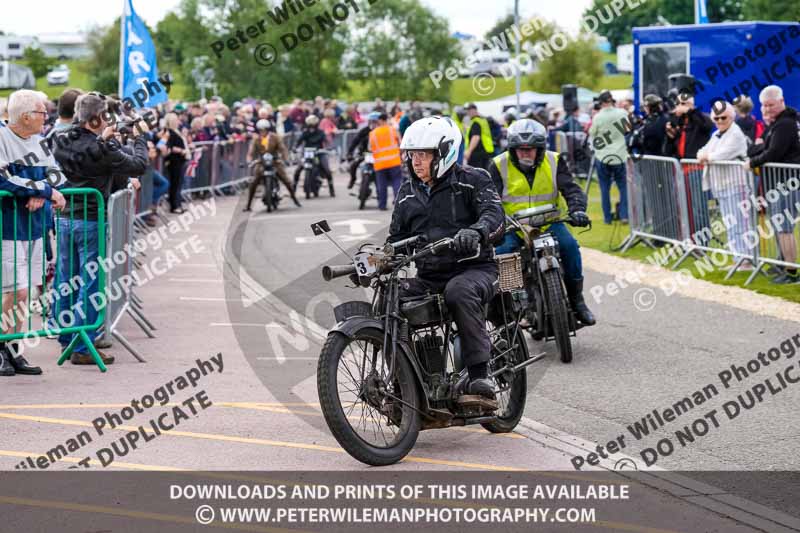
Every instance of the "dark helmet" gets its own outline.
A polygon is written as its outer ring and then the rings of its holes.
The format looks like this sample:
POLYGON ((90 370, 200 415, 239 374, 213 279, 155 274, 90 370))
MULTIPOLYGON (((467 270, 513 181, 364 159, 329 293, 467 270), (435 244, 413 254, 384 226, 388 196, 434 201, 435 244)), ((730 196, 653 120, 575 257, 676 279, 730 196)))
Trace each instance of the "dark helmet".
POLYGON ((644 104, 649 107, 651 106, 660 105, 662 102, 662 98, 655 94, 647 94, 644 98, 644 104))
POLYGON ((509 149, 523 147, 542 148, 546 148, 548 135, 545 127, 540 123, 531 119, 521 119, 512 123, 508 129, 508 145, 509 149))
POLYGON ((507 131, 509 155, 512 162, 515 166, 519 166, 519 161, 516 152, 516 148, 536 148, 537 152, 535 161, 534 168, 538 167, 544 156, 546 151, 548 136, 547 129, 540 122, 530 119, 523 119, 513 122, 507 131))

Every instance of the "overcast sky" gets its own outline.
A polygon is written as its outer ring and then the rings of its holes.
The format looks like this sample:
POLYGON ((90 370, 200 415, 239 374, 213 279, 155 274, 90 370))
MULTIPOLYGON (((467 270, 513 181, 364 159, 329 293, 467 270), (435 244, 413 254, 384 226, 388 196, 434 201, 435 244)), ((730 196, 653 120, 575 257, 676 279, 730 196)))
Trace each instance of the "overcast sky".
MULTIPOLYGON (((21 35, 34 35, 40 33, 63 32, 74 32, 86 29, 94 24, 108 25, 122 12, 123 0, 81 0, 77 2, 66 0, 2 0, 3 7, 0 22, 0 30, 21 35)), ((514 0, 420 0, 451 22, 451 30, 474 34, 482 36, 494 23, 497 19, 513 9, 514 0)), ((523 16, 539 15, 547 19, 555 20, 563 27, 572 32, 577 30, 580 16, 584 9, 591 4, 591 0, 520 0, 520 11, 523 16)), ((133 0, 134 9, 142 16, 149 25, 153 26, 179 4, 181 0, 133 0)), ((358 0, 359 4, 363 4, 365 0, 358 0)))

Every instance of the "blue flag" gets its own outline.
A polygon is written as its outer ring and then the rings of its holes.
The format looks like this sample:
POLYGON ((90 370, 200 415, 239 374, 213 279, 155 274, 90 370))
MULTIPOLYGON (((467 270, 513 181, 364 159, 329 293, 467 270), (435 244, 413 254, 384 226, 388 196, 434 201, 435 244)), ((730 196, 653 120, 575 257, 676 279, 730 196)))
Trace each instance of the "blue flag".
POLYGON ((125 0, 125 8, 121 24, 120 77, 120 88, 119 93, 124 102, 132 107, 151 107, 167 101, 167 92, 169 88, 168 80, 159 78, 158 74, 156 52, 155 46, 143 21, 135 12, 131 0, 125 0))
POLYGON ((709 21, 707 8, 707 4, 706 0, 695 0, 695 24, 709 24, 709 21))

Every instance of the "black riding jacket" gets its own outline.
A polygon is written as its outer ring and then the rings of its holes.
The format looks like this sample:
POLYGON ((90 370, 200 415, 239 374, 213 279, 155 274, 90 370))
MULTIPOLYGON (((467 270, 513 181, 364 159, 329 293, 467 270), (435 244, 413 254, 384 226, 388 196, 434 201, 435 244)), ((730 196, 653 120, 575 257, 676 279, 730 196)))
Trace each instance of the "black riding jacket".
POLYGON ((428 194, 422 181, 415 176, 401 185, 393 213, 388 241, 393 242, 417 235, 423 234, 429 243, 448 237, 454 237, 460 229, 469 228, 477 230, 481 237, 481 254, 477 259, 456 263, 461 257, 450 249, 417 261, 418 277, 425 279, 438 280, 451 278, 455 275, 477 265, 493 264, 493 245, 501 239, 504 232, 505 216, 500 199, 489 175, 485 170, 456 164, 439 179, 435 181, 428 194))
POLYGON ((304 146, 310 148, 322 149, 325 145, 326 139, 325 133, 319 128, 315 127, 315 128, 305 128, 297 142, 296 146, 304 146))

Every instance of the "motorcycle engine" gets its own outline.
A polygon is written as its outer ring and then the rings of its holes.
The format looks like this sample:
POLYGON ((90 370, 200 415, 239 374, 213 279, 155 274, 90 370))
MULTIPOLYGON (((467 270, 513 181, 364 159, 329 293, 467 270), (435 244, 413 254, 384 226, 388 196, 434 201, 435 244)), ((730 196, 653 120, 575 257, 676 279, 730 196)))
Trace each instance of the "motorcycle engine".
POLYGON ((429 374, 440 374, 444 372, 446 363, 444 354, 442 353, 443 337, 437 335, 428 334, 416 338, 414 342, 415 346, 415 350, 422 365, 429 374))

